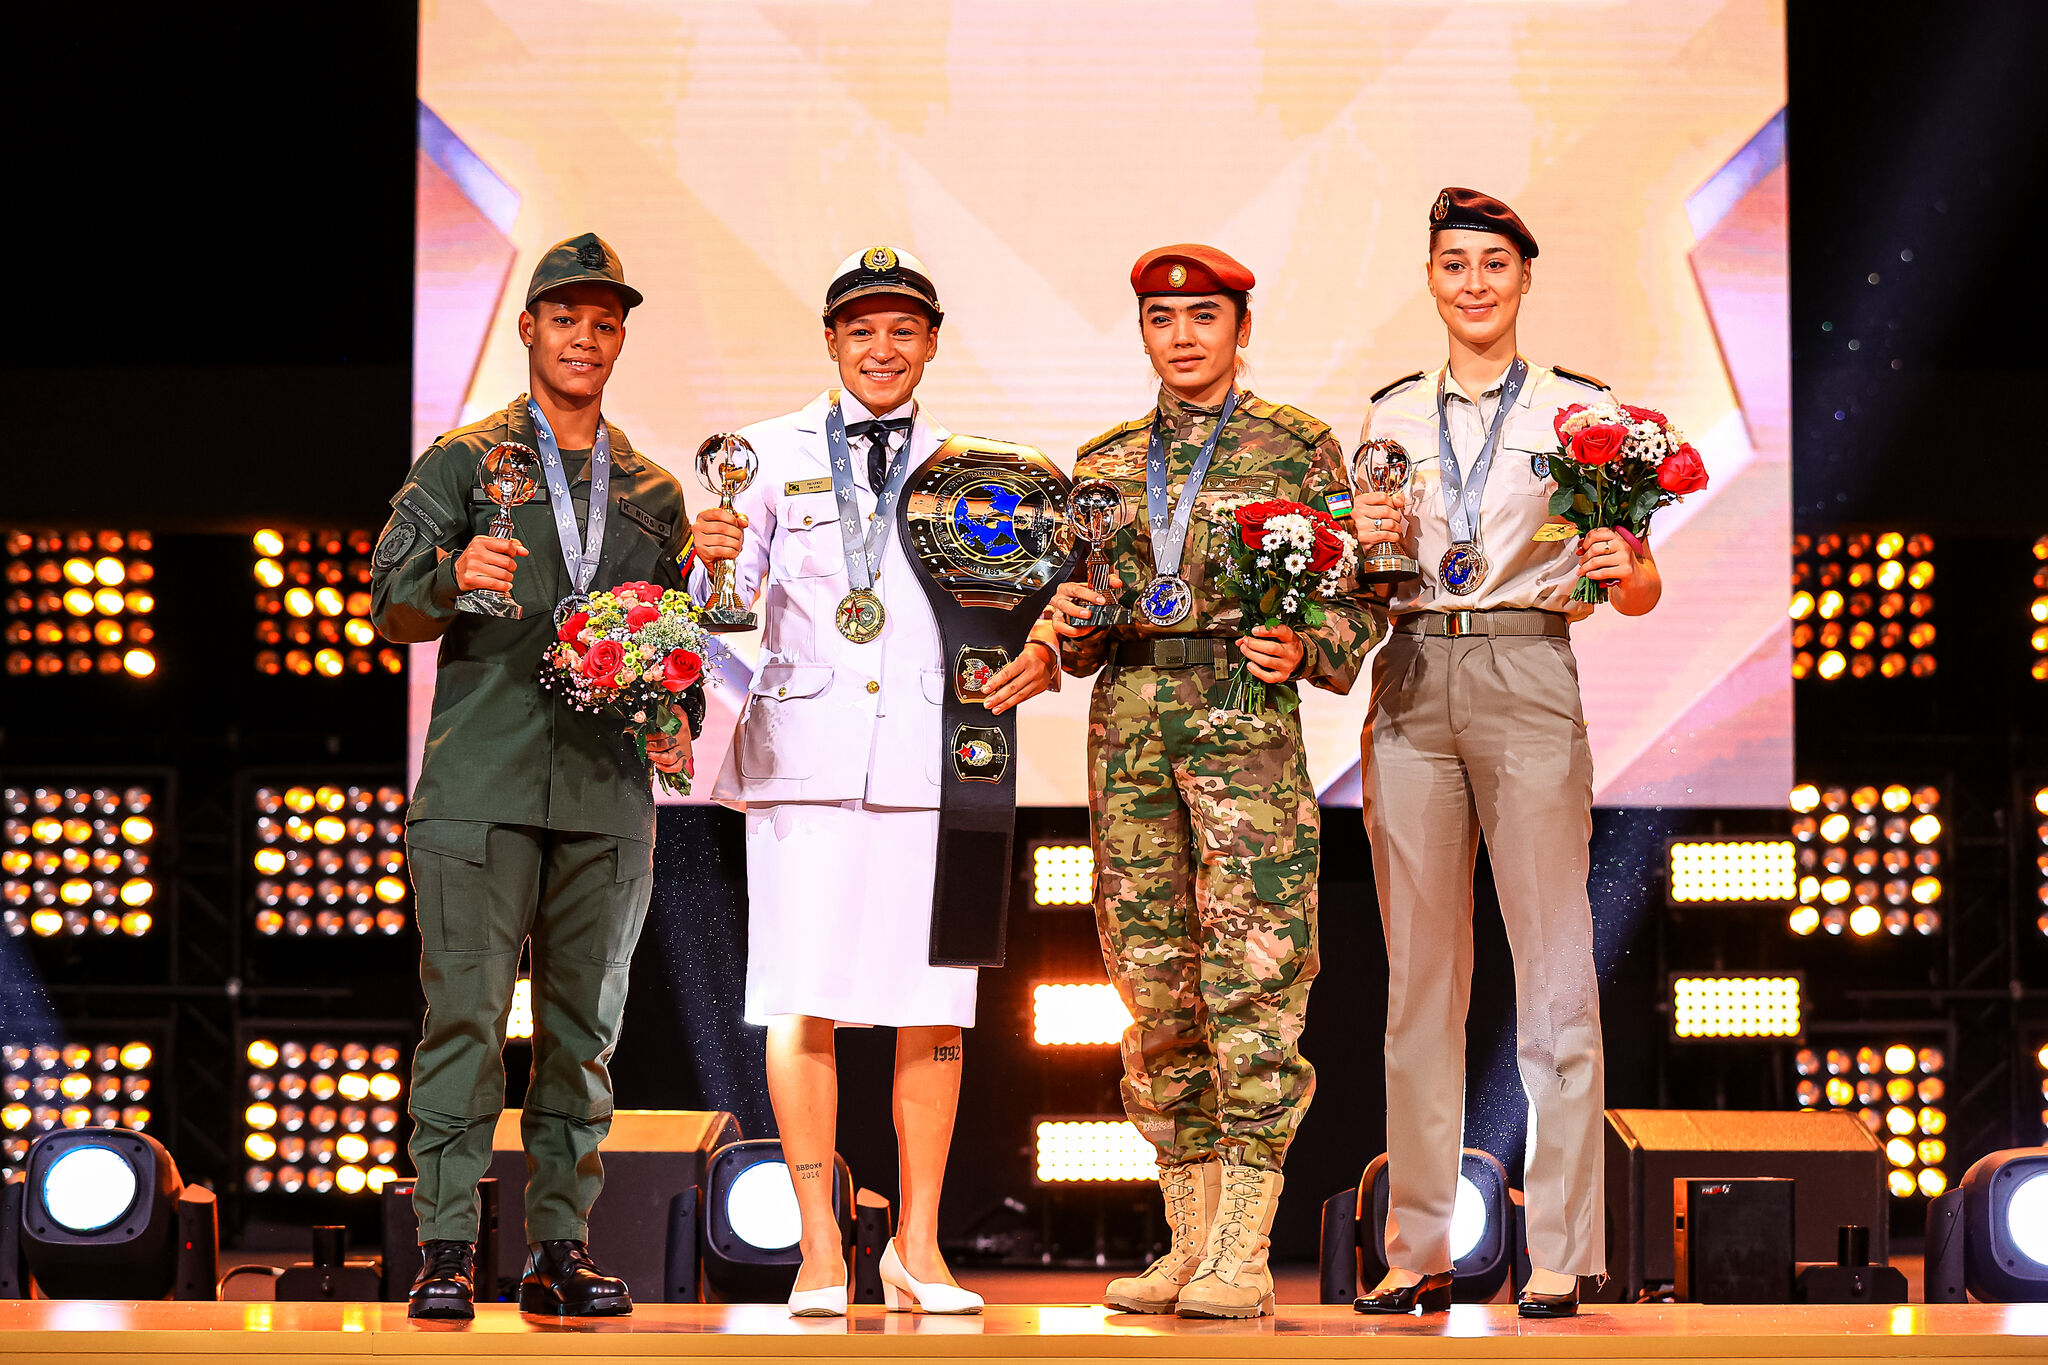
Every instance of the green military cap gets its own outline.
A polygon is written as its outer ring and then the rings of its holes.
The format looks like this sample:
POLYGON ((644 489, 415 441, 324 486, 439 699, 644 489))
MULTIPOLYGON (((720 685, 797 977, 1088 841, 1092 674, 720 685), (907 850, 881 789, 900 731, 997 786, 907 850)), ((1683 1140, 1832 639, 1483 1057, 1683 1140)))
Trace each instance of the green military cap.
POLYGON ((644 297, 625 282, 622 263, 611 247, 594 233, 586 233, 558 243, 549 249, 536 265, 526 295, 528 307, 541 296, 562 286, 584 282, 606 283, 616 289, 627 308, 638 307, 644 297))

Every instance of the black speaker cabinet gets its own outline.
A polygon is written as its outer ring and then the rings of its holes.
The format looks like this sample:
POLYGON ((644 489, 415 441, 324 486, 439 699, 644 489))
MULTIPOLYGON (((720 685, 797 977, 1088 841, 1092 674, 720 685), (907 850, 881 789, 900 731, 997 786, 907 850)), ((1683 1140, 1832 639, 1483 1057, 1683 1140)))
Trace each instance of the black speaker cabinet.
POLYGON ((1607 1110, 1606 1187, 1609 1280, 1604 1288, 1588 1296, 1607 1301, 1633 1301, 1645 1286, 1675 1282, 1673 1180, 1684 1179, 1729 1180, 1770 1176, 1794 1181, 1795 1260, 1833 1262, 1837 1227, 1847 1223, 1872 1228, 1871 1263, 1888 1264, 1886 1158, 1879 1142, 1848 1112, 1636 1110, 1607 1110))
MULTIPOLYGON (((702 1187, 709 1154, 741 1136, 736 1118, 724 1111, 641 1111, 618 1110, 600 1150, 606 1182, 589 1220, 591 1254, 606 1272, 624 1278, 637 1302, 658 1303, 666 1301, 671 1200, 684 1189, 702 1187)), ((489 1174, 499 1181, 501 1229, 498 1258, 499 1274, 515 1281, 522 1272, 527 1251, 524 1224, 525 1159, 519 1129, 521 1110, 505 1110, 496 1126, 489 1174)))
POLYGON ((1675 1289, 1679 1301, 1712 1304, 1782 1304, 1790 1301, 1795 1267, 1794 1182, 1778 1178, 1700 1179, 1679 1177, 1672 1182, 1675 1289))

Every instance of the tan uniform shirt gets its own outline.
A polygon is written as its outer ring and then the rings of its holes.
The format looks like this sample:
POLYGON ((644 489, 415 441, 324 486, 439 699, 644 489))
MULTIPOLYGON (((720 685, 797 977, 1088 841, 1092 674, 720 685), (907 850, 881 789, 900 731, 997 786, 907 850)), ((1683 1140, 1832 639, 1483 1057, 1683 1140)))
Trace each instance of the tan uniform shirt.
POLYGON ((1558 446, 1553 421, 1560 408, 1605 399, 1605 391, 1533 363, 1508 417, 1482 495, 1477 538, 1490 564, 1478 591, 1461 597, 1441 588, 1437 568, 1452 543, 1438 436, 1437 387, 1442 377, 1453 451, 1467 480, 1483 448, 1497 410, 1506 368, 1474 398, 1449 375, 1448 364, 1383 394, 1368 411, 1361 439, 1393 438, 1405 448, 1411 461, 1408 552, 1419 561, 1421 577, 1399 587, 1392 601, 1392 612, 1534 608, 1560 612, 1575 620, 1591 614, 1592 606, 1570 598, 1579 575, 1576 531, 1557 540, 1534 540, 1537 531, 1551 521, 1547 501, 1557 486, 1543 470, 1558 446))

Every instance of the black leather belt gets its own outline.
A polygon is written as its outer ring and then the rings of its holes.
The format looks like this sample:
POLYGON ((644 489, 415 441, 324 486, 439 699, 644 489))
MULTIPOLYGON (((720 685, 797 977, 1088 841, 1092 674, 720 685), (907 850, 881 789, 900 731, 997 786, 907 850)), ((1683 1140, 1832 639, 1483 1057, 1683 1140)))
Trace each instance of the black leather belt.
POLYGON ((1465 636, 1542 636, 1569 638, 1569 621, 1563 614, 1537 609, 1495 609, 1487 610, 1419 611, 1396 617, 1393 626, 1394 633, 1457 638, 1465 636))
POLYGON ((1207 635, 1162 635, 1127 639, 1118 643, 1114 661, 1120 667, 1148 667, 1171 668, 1195 666, 1232 666, 1237 661, 1231 637, 1207 635))

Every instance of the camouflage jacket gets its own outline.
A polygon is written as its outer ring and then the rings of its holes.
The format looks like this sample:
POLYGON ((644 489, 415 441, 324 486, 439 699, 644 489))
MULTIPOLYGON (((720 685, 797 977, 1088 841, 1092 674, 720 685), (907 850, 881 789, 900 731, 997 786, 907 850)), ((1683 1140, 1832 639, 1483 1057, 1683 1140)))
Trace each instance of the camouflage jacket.
MULTIPOLYGON (((1341 511, 1349 505, 1341 449, 1329 426, 1302 412, 1241 391, 1239 406, 1219 441, 1194 511, 1180 571, 1194 593, 1193 613, 1170 631, 1135 622, 1099 630, 1080 639, 1062 641, 1061 662, 1067 672, 1083 677, 1100 669, 1119 640, 1159 634, 1241 634, 1243 614, 1235 599, 1217 585, 1215 504, 1226 496, 1292 500, 1327 511, 1333 494, 1341 511)), ((1161 387, 1156 411, 1108 430, 1081 447, 1073 477, 1107 479, 1122 489, 1132 521, 1104 547, 1115 573, 1123 580, 1126 606, 1155 573, 1146 508, 1145 464, 1154 418, 1167 426, 1170 491, 1175 500, 1221 406, 1198 409, 1161 387)), ((1302 631, 1308 645, 1301 676, 1325 690, 1348 694, 1366 653, 1383 629, 1356 594, 1325 601, 1325 623, 1302 631)))

